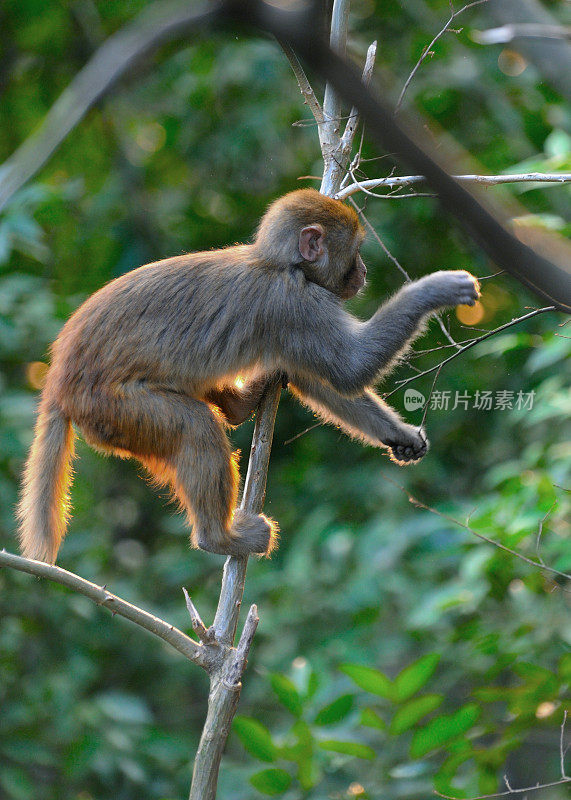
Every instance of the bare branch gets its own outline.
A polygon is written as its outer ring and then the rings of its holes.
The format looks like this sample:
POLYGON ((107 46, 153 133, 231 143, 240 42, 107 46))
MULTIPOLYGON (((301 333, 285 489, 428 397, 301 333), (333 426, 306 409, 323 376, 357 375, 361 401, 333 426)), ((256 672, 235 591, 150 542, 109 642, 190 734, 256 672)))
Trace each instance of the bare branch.
POLYGON ((240 676, 245 668, 248 656, 259 621, 259 617, 257 611, 257 606, 253 604, 250 609, 244 625, 236 651, 236 661, 240 676))
MULTIPOLYGON (((522 183, 529 182, 562 184, 571 182, 571 173, 544 173, 533 172, 529 173, 518 173, 502 175, 485 175, 469 174, 451 175, 456 181, 487 186, 515 183, 522 183)), ((375 195, 369 190, 381 187, 396 188, 423 182, 427 179, 421 175, 412 175, 410 176, 395 176, 357 181, 341 189, 336 195, 337 199, 343 200, 356 193, 362 191, 376 197, 383 198, 387 195, 375 195)))
POLYGON ((318 125, 322 125, 324 121, 323 111, 320 104, 297 56, 289 44, 282 40, 278 40, 291 66, 297 80, 300 91, 304 99, 304 103, 307 104, 312 113, 315 120, 318 125))
MULTIPOLYGON (((353 143, 354 137, 360 121, 359 112, 357 108, 353 107, 350 113, 341 141, 344 152, 349 156, 353 143)), ((377 42, 376 40, 368 47, 362 79, 365 86, 369 85, 372 78, 376 56, 377 48, 377 42)))
POLYGON ((560 727, 560 764, 561 776, 562 780, 571 780, 571 778, 566 774, 565 765, 565 749, 564 745, 565 729, 568 713, 566 709, 564 711, 562 723, 560 727))
POLYGON ((517 38, 536 38, 559 39, 571 40, 571 26, 559 25, 551 25, 535 23, 521 23, 517 24, 510 24, 482 31, 475 30, 471 32, 471 37, 474 42, 485 45, 504 43, 508 43, 517 38))
MULTIPOLYGON (((531 786, 519 788, 510 788, 504 792, 482 795, 470 798, 467 800, 488 800, 491 798, 499 798, 517 794, 521 794, 536 791, 561 785, 571 782, 571 778, 564 778, 559 780, 542 784, 538 783, 531 786)), ((459 798, 441 793, 435 790, 434 794, 446 800, 459 800, 459 798)))
POLYGON ((125 618, 167 642, 184 656, 209 672, 216 666, 220 659, 216 650, 198 644, 180 630, 161 619, 111 593, 106 589, 88 581, 73 573, 54 565, 21 557, 3 550, 0 553, 0 566, 5 566, 56 582, 86 596, 97 604, 105 607, 113 613, 125 618))
POLYGON ((377 242, 383 250, 384 252, 405 278, 408 283, 412 280, 408 273, 396 258, 389 250, 382 240, 377 232, 365 215, 362 209, 359 208, 355 202, 351 200, 353 206, 361 218, 365 226, 372 234, 377 242))
POLYGON ((191 622, 193 629, 200 640, 206 644, 212 644, 215 640, 215 636, 212 628, 206 628, 197 610, 186 589, 183 586, 183 591, 188 611, 191 618, 191 622))
POLYGON ((452 2, 450 2, 451 15, 445 25, 436 35, 430 43, 424 49, 419 59, 407 79, 399 96, 395 109, 395 115, 399 112, 406 92, 417 72, 428 56, 432 52, 432 48, 441 37, 449 30, 452 23, 455 19, 465 11, 471 8, 482 4, 488 2, 488 0, 475 0, 467 4, 457 11, 453 10, 452 2))
MULTIPOLYGON (((242 674, 258 620, 256 606, 251 607, 237 650, 232 647, 234 641, 244 588, 247 564, 247 558, 228 557, 225 563, 218 606, 213 626, 217 642, 227 648, 224 660, 220 668, 212 673, 207 715, 195 760, 189 800, 214 800, 222 755, 239 700, 242 674)), ((269 383, 258 407, 241 507, 259 514, 263 506, 274 424, 280 397, 281 381, 277 378, 269 383)))
POLYGON ((440 369, 445 365, 479 343, 519 323, 543 313, 556 310, 554 306, 547 306, 533 311, 520 317, 514 319, 483 335, 472 340, 443 361, 424 371, 407 379, 398 381, 399 386, 387 394, 383 395, 385 399, 401 389, 408 384, 417 379, 440 369))
MULTIPOLYGON (((324 95, 323 110, 325 120, 323 125, 319 127, 321 149, 324 162, 324 173, 320 189, 321 193, 330 196, 334 193, 331 187, 339 188, 340 176, 343 169, 340 130, 340 121, 342 113, 342 98, 331 82, 327 82, 324 95)), ((330 46, 340 57, 345 57, 348 27, 350 0, 334 0, 332 12, 330 40, 330 46)))
MULTIPOLYGON (((412 280, 406 271, 399 262, 389 250, 383 242, 374 228, 363 212, 351 198, 351 202, 353 206, 357 211, 365 225, 371 232, 387 256, 395 265, 404 276, 408 283, 412 280)), ((446 328, 440 316, 437 316, 438 323, 443 333, 451 345, 461 350, 461 346, 455 341, 446 328)))

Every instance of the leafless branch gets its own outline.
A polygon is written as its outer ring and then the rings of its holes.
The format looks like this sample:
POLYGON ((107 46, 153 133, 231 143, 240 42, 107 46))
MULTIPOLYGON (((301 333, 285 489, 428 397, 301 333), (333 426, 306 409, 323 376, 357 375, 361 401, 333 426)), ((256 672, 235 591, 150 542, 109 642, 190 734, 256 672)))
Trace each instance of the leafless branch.
MULTIPOLYGON (((571 778, 565 778, 555 781, 541 784, 539 783, 531 786, 519 788, 511 788, 511 787, 504 792, 482 795, 469 798, 467 800, 488 800, 491 798, 498 798, 518 794, 522 794, 549 788, 565 784, 571 782, 571 778)), ((460 800, 452 796, 441 793, 435 790, 434 794, 446 800, 460 800)))
POLYGON ((432 52, 432 48, 436 43, 450 28, 453 21, 464 12, 469 9, 487 2, 489 0, 475 0, 465 5, 457 11, 454 10, 451 0, 450 1, 450 17, 442 29, 438 32, 429 45, 425 47, 419 59, 407 79, 399 96, 395 109, 395 115, 400 110, 405 94, 410 84, 414 78, 417 72, 428 56, 432 52))
POLYGON ((355 202, 351 199, 352 204, 361 218, 365 226, 371 233, 384 252, 401 273, 408 283, 412 280, 408 273, 396 258, 390 251, 384 243, 375 229, 365 215, 363 210, 359 208, 355 202))
POLYGON ((509 24, 494 28, 481 31, 475 30, 471 32, 471 37, 474 42, 485 45, 504 43, 508 43, 518 38, 536 38, 559 39, 571 40, 571 26, 561 25, 550 25, 534 23, 520 23, 518 24, 509 24))
MULTIPOLYGON (((252 606, 248 615, 237 650, 233 648, 246 577, 247 558, 228 557, 225 563, 219 600, 213 627, 217 642, 228 649, 222 665, 212 674, 207 714, 195 760, 189 800, 214 800, 222 755, 239 700, 242 674, 258 620, 256 607, 252 606)), ((264 500, 274 424, 280 397, 281 381, 277 379, 267 386, 257 411, 249 461, 242 499, 241 507, 256 514, 261 512, 264 500)))
MULTIPOLYGON (((345 169, 342 160, 342 148, 340 132, 340 121, 342 113, 342 98, 331 82, 327 82, 324 95, 323 108, 325 123, 319 128, 321 149, 324 162, 324 171, 320 189, 321 193, 330 196, 339 188, 341 172, 345 169)), ((330 46, 339 55, 344 57, 346 53, 350 0, 334 0, 332 10, 330 40, 330 46)))
MULTIPOLYGON (((524 183, 529 182, 551 184, 562 184, 571 182, 571 173, 546 173, 532 172, 530 173, 518 173, 502 175, 485 175, 469 174, 453 175, 452 177, 460 182, 489 186, 514 183, 524 183)), ((387 195, 372 194, 371 189, 382 187, 394 188, 411 185, 425 181, 425 177, 421 175, 412 175, 410 176, 394 176, 356 181, 342 188, 336 195, 337 199, 343 200, 360 191, 382 198, 387 195)))
POLYGON ((549 306, 536 309, 520 317, 514 319, 483 335, 472 340, 443 361, 424 371, 419 374, 397 382, 399 386, 384 396, 385 399, 401 389, 408 384, 417 379, 431 373, 436 370, 440 369, 445 365, 479 343, 519 323, 543 313, 556 310, 554 306, 549 306))
MULTIPOLYGON (((358 109, 354 106, 350 113, 341 141, 344 153, 349 155, 352 147, 355 134, 359 124, 360 118, 358 109)), ((364 84, 368 86, 372 78, 375 63, 377 48, 377 41, 374 41, 368 48, 362 79, 364 84)))
MULTIPOLYGON (((359 208, 355 202, 351 199, 350 202, 360 216, 365 226, 372 234, 387 256, 404 276, 408 283, 412 280, 406 271, 395 257, 386 246, 370 222, 365 215, 363 210, 359 208)), ((457 344, 446 328, 440 316, 436 318, 443 333, 450 343, 450 344, 458 349, 461 347, 458 343, 457 344)))
POLYGON ((287 42, 280 40, 280 44, 291 66, 297 80, 301 93, 304 98, 304 102, 310 109, 317 124, 322 125, 324 121, 323 109, 320 104, 297 56, 292 48, 287 42))
POLYGON ((214 632, 212 628, 207 629, 202 620, 199 613, 185 588, 183 586, 183 591, 188 611, 190 616, 193 629, 198 637, 203 643, 208 644, 212 643, 215 639, 214 632))
MULTIPOLYGON (((508 547, 500 542, 494 540, 471 527, 467 524, 420 501, 403 486, 385 474, 381 473, 383 479, 400 489, 407 497, 410 503, 421 509, 425 510, 462 528, 481 540, 499 549, 540 570, 545 571, 558 576, 566 580, 571 581, 571 574, 563 572, 527 557, 521 553, 508 547)), ((480 798, 471 798, 471 800, 480 800, 480 798)))
POLYGON ((54 565, 21 557, 3 550, 0 553, 0 566, 5 566, 56 582, 86 596, 98 605, 106 607, 114 614, 124 617, 144 629, 167 642, 187 658, 210 672, 220 663, 220 654, 217 648, 200 645, 174 626, 113 594, 104 587, 98 586, 73 573, 54 565))
POLYGON ((567 710, 564 710, 563 718, 562 723, 560 727, 560 764, 561 776, 562 780, 571 780, 571 778, 566 774, 565 765, 565 752, 566 752, 564 744, 565 732, 565 728, 568 714, 567 710))

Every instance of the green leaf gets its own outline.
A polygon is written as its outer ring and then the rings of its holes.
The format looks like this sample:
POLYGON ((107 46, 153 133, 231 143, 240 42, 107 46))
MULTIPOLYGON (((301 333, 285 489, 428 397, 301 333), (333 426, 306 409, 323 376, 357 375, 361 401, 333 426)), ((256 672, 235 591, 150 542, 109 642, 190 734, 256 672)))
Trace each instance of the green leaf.
POLYGON ((307 686, 306 694, 308 699, 311 699, 315 694, 319 686, 319 677, 316 672, 312 671, 309 676, 307 686))
POLYGON ((354 703, 354 695, 350 694, 346 694, 341 696, 328 705, 322 708, 316 716, 314 722, 318 725, 329 725, 337 723, 346 717, 350 712, 354 703))
POLYGON ((302 700, 293 682, 287 677, 281 674, 275 673, 270 676, 270 682, 272 689, 283 706, 296 716, 300 716, 302 712, 302 700))
POLYGON ((291 783, 291 776, 285 770, 277 768, 270 768, 253 774, 249 779, 251 784, 260 792, 272 796, 281 794, 287 790, 291 783))
POLYGON ((371 747, 361 744, 362 743, 333 740, 327 740, 319 742, 319 745, 322 749, 364 759, 373 760, 376 756, 375 752, 371 747))
POLYGON ((410 749, 411 756, 415 758, 421 757, 428 753, 461 736, 474 725, 480 714, 480 708, 474 704, 467 704, 451 715, 442 715, 432 720, 423 728, 415 732, 410 749))
POLYGON ((561 679, 567 681, 571 680, 571 653, 565 653, 561 658, 558 665, 558 672, 561 679))
POLYGON ((250 717, 240 715, 234 718, 233 727, 240 740, 245 749, 252 755, 262 761, 269 762, 275 761, 276 755, 276 749, 268 729, 256 720, 250 717))
POLYGON ((443 699, 442 695, 432 694, 428 694, 409 701, 398 708, 391 722, 389 730, 392 734, 396 735, 400 734, 414 726, 422 717, 434 710, 442 703, 443 699))
POLYGON ((350 677, 359 687, 375 695, 390 699, 394 699, 395 692, 392 682, 380 671, 376 669, 356 664, 347 663, 340 666, 340 670, 350 677))
POLYGON ((433 673, 440 659, 439 653, 430 653, 420 658, 416 661, 403 669, 396 678, 394 683, 395 689, 395 698, 398 703, 407 700, 421 688, 425 685, 433 673))
POLYGON ((361 713, 360 722, 362 725, 382 730, 386 729, 386 723, 377 712, 370 708, 364 708, 361 713))

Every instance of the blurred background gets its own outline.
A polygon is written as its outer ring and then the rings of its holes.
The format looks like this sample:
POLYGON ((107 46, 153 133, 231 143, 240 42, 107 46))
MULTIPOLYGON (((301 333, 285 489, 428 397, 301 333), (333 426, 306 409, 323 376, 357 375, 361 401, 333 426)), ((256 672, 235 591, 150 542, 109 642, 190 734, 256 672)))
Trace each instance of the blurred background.
MULTIPOLYGON (((463 798, 501 790, 504 773, 514 787, 560 779, 560 732, 571 673, 569 586, 474 537, 471 532, 410 502, 406 492, 497 541, 559 570, 571 572, 570 515, 569 359, 571 330, 563 316, 549 312, 493 337, 443 368, 435 389, 451 394, 448 408, 429 408, 425 423, 433 447, 421 464, 402 470, 379 451, 351 442, 332 427, 317 427, 288 443, 316 421, 284 392, 278 414, 265 509, 282 525, 281 546, 271 561, 250 561, 244 603, 257 602, 261 619, 245 678, 238 719, 222 766, 219 797, 228 800, 275 795, 289 798, 418 798, 437 790, 463 798), (474 396, 481 391, 531 395, 531 407, 474 408, 474 396), (455 404, 456 393, 468 393, 471 402, 455 404)), ((322 169, 317 133, 281 48, 268 39, 230 30, 189 45, 180 42, 162 49, 83 119, 44 168, 15 196, 0 217, 0 546, 16 552, 14 509, 51 342, 72 310, 105 282, 140 264, 180 253, 249 240, 268 202, 288 190, 318 184, 322 169)), ((173 798, 185 796, 208 697, 206 675, 162 643, 68 590, 6 569, 0 573, 0 797, 8 800, 173 798)), ((461 15, 419 71, 407 93, 404 106, 423 115, 429 136, 443 129, 472 156, 471 172, 571 171, 570 109, 534 65, 507 44, 480 46, 472 33, 498 24, 484 4, 461 15)), ((213 619, 223 559, 188 550, 188 530, 166 496, 146 485, 136 464, 99 456, 79 441, 73 494, 74 516, 58 563, 189 631, 182 589, 185 585, 207 624, 213 619)), ((0 162, 22 144, 101 42, 144 8, 142 0, 4 0, 0 8, 0 162)), ((379 236, 413 278, 435 270, 465 268, 482 277, 498 271, 430 197, 379 200, 356 196, 379 236)), ((378 66, 394 102, 418 57, 450 16, 448 0, 353 0, 349 52, 361 65, 370 40, 379 39, 378 66)), ((461 320, 449 314, 450 332, 460 342, 538 307, 539 301, 506 275, 486 281, 479 315, 461 320)), ((569 232, 570 186, 523 184, 487 190, 496 198, 518 198, 518 223, 569 232)), ((404 279, 370 234, 364 250, 370 281, 365 295, 350 302, 353 313, 366 318, 404 279)), ((404 379, 439 362, 451 349, 413 356, 395 375, 404 379)), ((394 164, 367 144, 365 132, 364 167, 368 178, 389 174, 394 164)), ((232 435, 245 467, 253 425, 250 421, 232 435)), ((420 351, 448 344, 435 322, 414 349, 420 351)), ((569 23, 569 3, 543 2, 556 21, 569 23)), ((421 423, 422 410, 405 411, 400 390, 390 400, 412 422, 421 423)), ((412 384, 428 398, 433 374, 412 384)), ((562 785, 544 790, 541 797, 565 797, 562 785)), ((381 390, 395 389, 394 375, 381 390)))

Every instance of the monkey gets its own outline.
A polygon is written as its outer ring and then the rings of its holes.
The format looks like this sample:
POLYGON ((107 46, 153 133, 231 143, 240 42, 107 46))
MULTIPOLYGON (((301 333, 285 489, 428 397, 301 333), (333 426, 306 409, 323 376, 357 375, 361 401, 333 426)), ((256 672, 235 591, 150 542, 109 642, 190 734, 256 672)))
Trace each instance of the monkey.
POLYGON ((343 302, 364 289, 367 271, 360 253, 365 234, 355 210, 310 188, 291 192, 271 204, 261 220, 252 243, 164 259, 123 274, 93 294, 71 315, 51 349, 51 363, 40 401, 35 435, 24 473, 23 488, 18 510, 20 543, 24 556, 54 563, 69 518, 69 491, 75 427, 89 444, 103 452, 136 459, 158 484, 169 486, 192 526, 192 546, 223 555, 270 554, 277 543, 277 525, 272 519, 235 508, 238 491, 238 465, 224 428, 241 424, 256 407, 271 373, 286 375, 291 392, 324 420, 334 423, 351 436, 385 449, 397 464, 417 463, 429 447, 424 431, 403 421, 371 388, 390 369, 424 327, 428 317, 444 307, 474 303, 479 296, 479 282, 466 271, 437 271, 405 285, 366 322, 346 311, 343 302), (238 389, 237 375, 247 381, 238 389))

